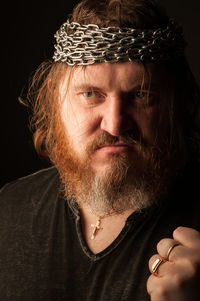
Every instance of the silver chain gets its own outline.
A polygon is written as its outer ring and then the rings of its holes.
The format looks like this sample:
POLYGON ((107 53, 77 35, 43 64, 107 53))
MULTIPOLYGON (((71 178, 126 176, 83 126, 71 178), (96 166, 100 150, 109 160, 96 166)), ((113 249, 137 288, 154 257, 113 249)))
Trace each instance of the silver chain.
POLYGON ((81 25, 75 22, 70 23, 68 19, 55 34, 56 41, 55 50, 53 58, 55 62, 66 62, 69 66, 78 65, 88 65, 96 63, 107 62, 140 61, 155 61, 170 60, 183 55, 185 44, 182 28, 173 20, 171 20, 166 28, 161 28, 154 30, 142 30, 130 28, 126 28, 112 27, 102 28, 95 24, 81 25))

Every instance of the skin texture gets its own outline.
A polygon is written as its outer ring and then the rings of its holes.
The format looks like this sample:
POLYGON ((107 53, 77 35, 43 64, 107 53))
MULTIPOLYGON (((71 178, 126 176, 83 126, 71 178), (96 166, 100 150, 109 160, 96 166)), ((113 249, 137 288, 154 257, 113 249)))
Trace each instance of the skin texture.
MULTIPOLYGON (((66 92, 66 82, 62 83, 61 90, 62 98, 64 99, 62 107, 62 118, 70 144, 75 151, 80 161, 84 161, 86 145, 96 137, 104 132, 116 137, 122 135, 129 130, 135 133, 136 139, 139 139, 139 134, 142 134, 145 144, 153 146, 157 138, 155 135, 155 120, 157 115, 158 105, 157 100, 159 92, 157 87, 153 88, 154 84, 158 86, 162 77, 160 72, 159 77, 155 75, 151 90, 149 96, 149 103, 147 103, 147 88, 150 83, 147 79, 141 92, 144 70, 140 64, 133 62, 123 63, 111 64, 105 63, 88 66, 85 70, 79 67, 75 71, 67 93, 66 92)), ((94 170, 99 173, 104 172, 109 165, 110 154, 116 153, 121 154, 126 153, 129 157, 130 162, 134 162, 138 171, 144 167, 140 157, 138 145, 131 146, 124 144, 112 146, 106 145, 95 152, 92 158, 91 165, 94 170)))
POLYGON ((173 239, 169 238, 162 239, 157 245, 158 254, 152 256, 149 261, 149 268, 152 273, 152 265, 157 258, 161 258, 165 261, 159 267, 156 275, 152 274, 147 281, 147 289, 152 301, 195 301, 199 300, 199 290, 200 268, 200 233, 194 229, 183 227, 178 227, 173 233, 173 239), (180 244, 174 248, 170 254, 167 261, 167 252, 171 246, 178 242, 180 244))
MULTIPOLYGON (((143 75, 145 71, 140 64, 133 62, 112 64, 104 63, 86 67, 86 69, 79 67, 74 71, 70 84, 67 90, 67 78, 62 83, 60 87, 62 102, 62 108, 61 117, 69 143, 80 163, 83 163, 87 155, 86 148, 95 138, 103 133, 107 133, 115 137, 119 137, 128 131, 134 133, 137 142, 140 136, 148 148, 160 143, 161 139, 167 133, 167 120, 163 119, 163 123, 159 124, 159 131, 155 131, 158 126, 159 104, 165 110, 165 102, 161 95, 162 83, 166 81, 167 74, 160 68, 151 65, 152 77, 149 97, 147 97, 150 81, 145 82, 143 75)), ((199 297, 197 281, 200 267, 200 235, 196 230, 180 227, 173 232, 173 239, 166 238, 159 242, 157 248, 158 252, 149 261, 150 272, 155 259, 162 257, 164 261, 158 268, 158 274, 150 276, 147 283, 147 289, 152 301, 197 301, 199 297), (170 247, 177 242, 181 244, 173 249, 167 261, 167 253, 170 247)), ((128 158, 130 164, 134 164, 134 175, 139 176, 145 165, 145 160, 137 143, 130 145, 119 140, 114 146, 108 143, 103 145, 90 155, 90 166, 95 173, 103 177, 107 169, 112 169, 111 156, 115 154, 128 158)), ((90 249, 95 253, 102 251, 114 240, 123 227, 126 219, 130 212, 125 211, 123 215, 117 217, 109 216, 102 221, 103 225, 112 223, 113 227, 112 236, 106 231, 100 231, 95 241, 90 241, 91 231, 90 224, 96 222, 95 214, 83 206, 81 211, 84 235, 90 249), (117 220, 118 228, 115 226, 117 220)))

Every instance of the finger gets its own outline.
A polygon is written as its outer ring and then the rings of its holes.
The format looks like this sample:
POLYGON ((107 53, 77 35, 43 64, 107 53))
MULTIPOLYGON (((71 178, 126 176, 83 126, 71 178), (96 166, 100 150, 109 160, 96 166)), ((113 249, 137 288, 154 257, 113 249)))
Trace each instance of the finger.
MULTIPOLYGON (((166 266, 168 263, 169 270, 168 268, 168 273, 163 277, 157 277, 152 274, 148 279, 147 282, 147 291, 150 295, 151 296, 151 300, 157 301, 176 300, 191 300, 190 298, 193 291, 189 290, 189 298, 185 296, 186 292, 184 290, 180 289, 186 285, 184 284, 188 282, 188 276, 186 270, 184 274, 182 274, 182 267, 177 267, 174 269, 172 264, 168 262, 166 262, 166 266), (178 269, 180 268, 181 270, 178 269)), ((164 264, 160 267, 164 269, 164 264)), ((199 300, 195 298, 194 300, 199 300)))
POLYGON ((178 227, 173 233, 173 238, 178 242, 183 245, 192 248, 196 248, 194 247, 200 248, 200 233, 196 230, 191 228, 183 227, 178 227))
POLYGON ((191 276, 193 272, 192 269, 191 264, 190 266, 189 262, 181 262, 179 261, 175 263, 176 262, 173 262, 162 260, 158 253, 152 256, 149 261, 149 269, 152 274, 157 277, 166 277, 171 279, 174 277, 178 279, 179 273, 183 278, 184 279, 191 276))
POLYGON ((166 239, 162 239, 157 245, 157 250, 159 255, 166 260, 170 260, 171 256, 171 253, 174 252, 175 248, 179 247, 177 246, 182 246, 178 242, 174 240, 169 238, 164 238, 166 239))
POLYGON ((151 296, 151 300, 158 301, 166 301, 166 297, 167 297, 169 301, 168 295, 167 284, 165 280, 161 278, 156 277, 153 275, 151 275, 148 279, 146 285, 147 291, 150 296, 151 296))
POLYGON ((161 259, 162 258, 158 255, 160 254, 156 254, 152 256, 149 261, 149 268, 150 272, 156 276, 160 276, 160 268, 162 264, 164 264, 165 261, 161 259))
POLYGON ((157 244, 158 255, 165 260, 171 262, 180 262, 185 263, 191 265, 191 264, 195 266, 195 262, 198 265, 200 265, 200 255, 199 257, 200 251, 200 247, 199 249, 195 248, 191 248, 180 245, 176 245, 176 242, 170 239, 163 239, 157 244), (168 247, 169 245, 175 246, 174 248, 168 247), (169 254, 168 258, 166 258, 166 254, 169 254), (172 244, 173 242, 174 244, 174 245, 172 244), (167 249, 167 247, 168 248, 168 252, 167 249), (170 250, 170 255, 169 253, 170 250))
MULTIPOLYGON (((157 269, 156 270, 156 274, 153 270, 154 262, 156 265, 156 260, 160 259, 160 258, 159 254, 156 254, 151 257, 149 261, 149 268, 153 276, 160 279, 162 278, 165 279, 171 283, 171 286, 174 285, 179 288, 184 286, 187 283, 196 283, 197 279, 199 279, 199 263, 198 265, 199 256, 196 256, 196 252, 192 254, 183 255, 185 256, 181 258, 179 258, 175 261, 164 261, 159 264, 157 269)), ((183 247, 184 252, 188 248, 184 247, 183 247)), ((193 251, 192 249, 191 252, 193 251)))
POLYGON ((159 284, 158 279, 155 278, 158 278, 153 275, 151 275, 148 279, 146 285, 148 294, 152 296, 152 295, 155 291, 158 286, 159 288, 159 284))

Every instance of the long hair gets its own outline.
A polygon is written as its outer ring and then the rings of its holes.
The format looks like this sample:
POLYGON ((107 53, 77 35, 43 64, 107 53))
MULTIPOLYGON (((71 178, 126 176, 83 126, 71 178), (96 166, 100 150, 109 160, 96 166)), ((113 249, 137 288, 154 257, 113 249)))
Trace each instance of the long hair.
MULTIPOLYGON (((173 97, 169 98, 168 111, 164 113, 169 115, 170 127, 170 147, 183 152, 187 149, 187 153, 197 151, 198 144, 200 135, 199 130, 199 120, 200 94, 199 89, 191 72, 186 59, 183 57, 171 62, 167 62, 166 68, 173 78, 173 87, 167 84, 165 88, 173 90, 173 97)), ((31 127, 33 131, 34 143, 36 149, 39 154, 48 157, 55 142, 55 137, 54 133, 59 119, 59 110, 60 106, 59 91, 60 82, 68 70, 69 79, 74 67, 70 67, 65 63, 49 60, 40 66, 33 77, 28 92, 27 99, 32 108, 33 112, 31 122, 31 127)), ((164 27, 168 24, 169 18, 164 10, 156 1, 152 0, 82 0, 74 9, 72 15, 69 16, 70 20, 76 22, 83 24, 94 23, 102 27, 113 26, 138 28, 142 29, 146 28, 150 29, 164 27)))

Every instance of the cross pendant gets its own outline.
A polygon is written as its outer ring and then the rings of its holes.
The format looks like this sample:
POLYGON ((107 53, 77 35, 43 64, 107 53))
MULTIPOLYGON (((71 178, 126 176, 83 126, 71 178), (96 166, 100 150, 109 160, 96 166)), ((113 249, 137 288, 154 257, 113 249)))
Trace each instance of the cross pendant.
POLYGON ((100 229, 100 225, 101 221, 99 218, 96 223, 97 224, 91 224, 91 227, 95 228, 93 230, 93 232, 91 238, 93 241, 95 239, 95 235, 96 235, 98 230, 100 229))

